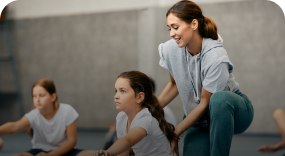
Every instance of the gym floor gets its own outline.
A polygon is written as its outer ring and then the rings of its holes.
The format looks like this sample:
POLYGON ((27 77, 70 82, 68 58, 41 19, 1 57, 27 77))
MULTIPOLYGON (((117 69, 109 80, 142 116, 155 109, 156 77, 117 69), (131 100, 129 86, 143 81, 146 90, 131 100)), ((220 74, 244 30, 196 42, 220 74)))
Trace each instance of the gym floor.
MULTIPOLYGON (((232 145, 230 153, 230 156, 282 156, 285 150, 282 150, 272 154, 263 154, 255 151, 258 147, 264 144, 274 144, 283 140, 280 136, 266 136, 244 135, 235 135, 233 138, 232 145)), ((10 156, 16 153, 21 153, 30 149, 31 147, 31 139, 26 132, 21 132, 16 134, 1 136, 4 141, 4 145, 0 152, 0 156, 10 156)), ((92 130, 87 131, 79 130, 78 133, 78 140, 76 148, 89 150, 91 149, 93 150, 100 149, 106 133, 103 131, 90 131, 92 130)), ((179 143, 180 155, 182 155, 183 141, 183 137, 179 143)))

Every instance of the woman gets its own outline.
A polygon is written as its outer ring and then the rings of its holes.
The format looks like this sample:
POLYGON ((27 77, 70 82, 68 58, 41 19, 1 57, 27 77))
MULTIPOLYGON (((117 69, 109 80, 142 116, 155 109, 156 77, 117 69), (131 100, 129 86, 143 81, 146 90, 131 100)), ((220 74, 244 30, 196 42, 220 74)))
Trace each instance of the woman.
MULTIPOLYGON (((185 131, 183 155, 216 156, 228 156, 230 149, 233 134, 238 134, 244 132, 251 124, 253 117, 253 108, 249 99, 239 91, 239 84, 234 80, 233 71, 233 66, 229 59, 226 51, 223 47, 223 42, 221 38, 217 33, 217 26, 213 20, 203 16, 202 11, 198 5, 193 2, 186 0, 176 2, 167 12, 167 26, 169 27, 170 35, 173 39, 159 45, 160 65, 169 70, 170 81, 166 86, 158 98, 159 103, 163 107, 173 100, 179 93, 183 103, 184 108, 185 118, 175 129, 175 133, 179 136, 185 131)), ((177 141, 172 141, 172 152, 174 151, 177 141)))

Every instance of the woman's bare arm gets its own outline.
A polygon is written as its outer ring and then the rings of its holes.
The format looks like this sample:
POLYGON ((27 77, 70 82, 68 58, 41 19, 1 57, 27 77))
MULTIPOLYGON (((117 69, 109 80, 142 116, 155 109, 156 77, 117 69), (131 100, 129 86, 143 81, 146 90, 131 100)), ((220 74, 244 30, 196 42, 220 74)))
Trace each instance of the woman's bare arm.
POLYGON ((187 116, 175 129, 175 133, 179 136, 186 130, 197 122, 205 112, 208 109, 211 95, 213 94, 209 92, 202 87, 201 101, 200 102, 197 107, 192 110, 187 116))
POLYGON ((179 93, 177 88, 176 83, 174 79, 170 73, 169 72, 170 80, 170 81, 163 90, 159 97, 158 98, 159 104, 163 107, 164 107, 172 101, 179 93))

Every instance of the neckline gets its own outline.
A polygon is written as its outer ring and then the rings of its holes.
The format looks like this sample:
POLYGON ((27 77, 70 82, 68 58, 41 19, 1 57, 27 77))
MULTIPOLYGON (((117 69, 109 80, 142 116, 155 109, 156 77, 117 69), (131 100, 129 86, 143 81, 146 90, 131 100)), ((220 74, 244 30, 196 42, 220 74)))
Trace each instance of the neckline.
MULTIPOLYGON (((131 126, 133 122, 137 117, 143 110, 147 109, 149 108, 143 108, 141 111, 136 114, 130 125, 130 129, 131 131, 131 126)), ((126 122, 124 123, 126 123, 124 127, 125 127, 125 131, 127 135, 128 131, 127 133, 128 120, 128 117, 126 113, 126 119, 125 117, 126 122)))
POLYGON ((49 122, 53 121, 57 114, 58 114, 59 110, 61 107, 60 108, 61 104, 59 104, 59 106, 53 117, 49 120, 44 117, 40 112, 38 109, 40 115, 45 121, 49 122))

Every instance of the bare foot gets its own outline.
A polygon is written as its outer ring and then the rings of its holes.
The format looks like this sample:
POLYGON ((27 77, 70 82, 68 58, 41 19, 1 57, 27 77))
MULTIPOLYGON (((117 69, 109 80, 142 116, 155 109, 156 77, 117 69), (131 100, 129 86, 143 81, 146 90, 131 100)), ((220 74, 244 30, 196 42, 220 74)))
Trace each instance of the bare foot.
POLYGON ((276 147, 273 145, 274 146, 270 145, 272 146, 268 145, 264 145, 260 147, 256 150, 263 153, 274 153, 276 151, 276 147))

